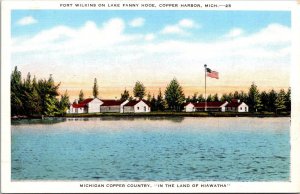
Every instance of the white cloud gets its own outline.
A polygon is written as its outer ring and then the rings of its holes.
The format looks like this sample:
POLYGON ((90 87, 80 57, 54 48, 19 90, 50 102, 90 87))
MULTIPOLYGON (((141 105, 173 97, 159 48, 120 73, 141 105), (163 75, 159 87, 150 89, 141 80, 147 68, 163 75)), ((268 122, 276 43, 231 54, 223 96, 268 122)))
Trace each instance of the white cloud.
MULTIPOLYGON (((61 77, 56 79, 64 81, 64 72, 73 75, 81 76, 93 74, 99 74, 102 78, 108 82, 112 82, 112 72, 120 72, 122 80, 126 80, 127 85, 136 81, 146 79, 145 73, 139 71, 146 71, 148 75, 158 76, 149 80, 149 82, 155 80, 163 82, 170 77, 171 80, 175 76, 180 80, 198 80, 203 70, 203 64, 206 63, 217 70, 223 75, 220 79, 224 79, 226 72, 233 72, 235 68, 241 70, 234 76, 238 78, 238 73, 242 73, 245 76, 252 76, 259 69, 263 72, 267 70, 271 76, 273 70, 277 71, 289 63, 291 43, 290 37, 290 28, 286 26, 278 24, 271 24, 254 33, 250 33, 244 34, 233 39, 220 39, 204 42, 200 40, 184 41, 177 39, 158 39, 155 41, 150 41, 156 38, 155 34, 150 33, 144 34, 126 34, 125 31, 126 26, 123 20, 119 18, 113 18, 102 25, 98 26, 92 21, 87 21, 84 25, 79 28, 73 28, 65 26, 59 26, 49 29, 43 31, 30 38, 17 37, 12 40, 13 58, 13 65, 24 64, 47 64, 43 67, 47 73, 51 71, 52 64, 62 64, 60 67, 62 73, 61 77)), ((236 80, 232 80, 228 79, 224 84, 241 84, 236 80)), ((175 28, 167 29, 174 32, 179 30, 175 28)), ((179 29, 187 30, 187 27, 179 27, 179 29)), ((248 78, 253 81, 254 78, 248 78)))
POLYGON ((85 53, 90 52, 96 50, 107 49, 115 44, 143 38, 137 35, 124 35, 125 24, 123 20, 119 18, 114 18, 102 24, 102 27, 98 27, 95 22, 91 21, 87 21, 82 27, 76 29, 65 26, 57 26, 53 28, 42 31, 29 39, 20 37, 12 39, 13 45, 13 52, 60 52, 72 54, 77 53, 85 53))
POLYGON ((144 25, 145 21, 145 19, 140 17, 141 18, 136 18, 131 21, 130 21, 129 25, 132 27, 140 27, 144 25))
POLYGON ((176 25, 168 25, 170 26, 166 26, 161 32, 163 34, 186 34, 186 33, 183 29, 176 25))
POLYGON ((22 26, 34 24, 38 22, 36 19, 31 16, 26 16, 28 17, 24 17, 17 21, 17 24, 22 26))
POLYGON ((232 38, 240 36, 244 33, 244 30, 240 28, 234 28, 232 29, 228 32, 229 33, 224 36, 226 37, 232 38))
MULTIPOLYGON (((226 39, 207 42, 195 41, 180 41, 176 39, 167 41, 163 40, 159 41, 154 44, 149 44, 143 40, 151 41, 157 37, 153 33, 143 34, 125 34, 125 24, 123 20, 119 18, 113 18, 99 27, 92 21, 87 21, 81 28, 72 28, 65 26, 58 26, 41 32, 30 38, 18 37, 12 39, 12 47, 14 53, 47 52, 51 51, 65 53, 86 53, 103 50, 107 52, 116 51, 123 48, 122 52, 131 52, 133 48, 135 52, 143 52, 143 49, 148 52, 165 53, 172 53, 176 52, 182 54, 188 55, 199 58, 199 54, 203 57, 241 56, 246 57, 252 55, 259 57, 278 55, 287 55, 290 45, 290 28, 279 24, 270 24, 256 33, 240 36, 234 39, 226 39), (276 51, 283 50, 280 52, 276 51)), ((177 32, 182 28, 170 28, 165 29, 170 33, 177 32)))
POLYGON ((197 26, 195 22, 193 20, 187 19, 184 19, 180 20, 178 24, 180 27, 187 28, 192 28, 197 26))
POLYGON ((195 28, 199 26, 193 20, 187 19, 183 19, 179 21, 177 22, 179 23, 172 25, 168 25, 164 27, 161 31, 162 34, 173 34, 186 35, 190 33, 186 30, 188 29, 195 28))
POLYGON ((145 36, 145 40, 150 41, 154 40, 155 39, 155 35, 152 33, 147 34, 145 36))

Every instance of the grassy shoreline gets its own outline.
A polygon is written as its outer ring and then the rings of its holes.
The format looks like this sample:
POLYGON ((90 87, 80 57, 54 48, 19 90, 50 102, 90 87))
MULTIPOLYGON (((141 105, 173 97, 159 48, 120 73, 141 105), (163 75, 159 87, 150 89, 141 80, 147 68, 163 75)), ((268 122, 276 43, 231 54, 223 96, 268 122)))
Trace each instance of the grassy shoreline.
POLYGON ((212 117, 290 117, 290 113, 285 113, 277 114, 270 112, 250 113, 246 113, 226 112, 151 112, 147 113, 98 113, 72 114, 68 114, 62 117, 70 118, 87 117, 104 117, 108 116, 123 117, 161 117, 212 117))
POLYGON ((11 117, 11 120, 32 119, 54 118, 78 118, 99 117, 291 117, 290 113, 286 112, 277 114, 272 112, 260 112, 254 113, 246 112, 248 113, 226 112, 150 112, 148 113, 89 113, 71 114, 67 114, 63 116, 43 116, 45 117, 39 116, 27 116, 11 117))

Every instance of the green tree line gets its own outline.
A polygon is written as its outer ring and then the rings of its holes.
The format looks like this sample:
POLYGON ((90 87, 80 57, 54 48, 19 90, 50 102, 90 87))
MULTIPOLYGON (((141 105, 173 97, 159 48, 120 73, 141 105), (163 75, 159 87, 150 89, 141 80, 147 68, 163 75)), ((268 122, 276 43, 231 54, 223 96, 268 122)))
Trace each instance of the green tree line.
MULTIPOLYGON (((230 102, 234 99, 238 99, 242 102, 244 102, 248 105, 251 112, 275 112, 273 113, 290 112, 291 110, 291 91, 290 87, 286 92, 283 88, 278 93, 273 89, 269 91, 262 91, 261 93, 255 83, 252 83, 249 88, 247 93, 243 91, 237 91, 228 93, 224 93, 220 98, 217 94, 212 95, 208 93, 206 102, 217 102, 221 101, 223 102, 227 101, 230 102)), ((164 111, 168 110, 177 111, 182 111, 184 103, 191 102, 205 102, 205 98, 203 94, 194 93, 194 95, 185 97, 183 90, 178 81, 174 78, 167 86, 164 92, 164 97, 160 88, 157 96, 151 95, 149 92, 147 96, 147 101, 150 102, 153 111, 164 111)), ((135 85, 133 89, 134 97, 143 98, 145 97, 145 92, 146 88, 139 80, 135 85)), ((132 99, 134 98, 129 95, 129 91, 125 89, 121 96, 121 100, 132 99)))
POLYGON ((51 74, 48 79, 41 79, 37 80, 35 76, 32 79, 30 73, 28 73, 26 79, 22 80, 22 76, 20 71, 19 71, 16 66, 11 75, 11 116, 16 116, 20 115, 25 116, 43 116, 41 115, 49 116, 53 116, 64 115, 69 107, 69 97, 67 91, 58 99, 59 94, 58 91, 60 84, 55 84, 51 74))
MULTIPOLYGON (((57 116, 65 114, 70 105, 69 98, 67 91, 59 97, 58 91, 60 84, 55 84, 51 74, 48 79, 41 79, 37 80, 35 77, 31 78, 31 74, 28 72, 26 79, 22 79, 21 73, 16 66, 11 75, 11 115, 14 116, 18 115, 37 116, 45 115, 46 116, 57 116)), ((208 93, 207 100, 208 102, 227 101, 229 102, 233 99, 239 99, 247 104, 251 112, 260 112, 265 111, 278 113, 291 111, 291 91, 290 87, 286 92, 283 88, 278 93, 274 90, 260 92, 255 83, 252 83, 247 93, 243 91, 237 91, 223 94, 220 98, 217 94, 212 95, 208 93)), ((136 82, 133 88, 133 97, 129 93, 129 91, 125 89, 121 95, 120 100, 133 100, 134 97, 140 99, 147 97, 147 101, 151 104, 152 111, 181 111, 185 102, 205 102, 205 97, 201 94, 195 93, 194 95, 185 97, 183 89, 175 77, 167 86, 163 93, 160 88, 157 96, 151 95, 149 92, 146 96, 146 87, 139 81, 136 82)), ((95 77, 93 87, 93 95, 95 99, 99 94, 97 80, 95 77)), ((84 94, 82 89, 79 94, 79 102, 84 100, 84 94)))

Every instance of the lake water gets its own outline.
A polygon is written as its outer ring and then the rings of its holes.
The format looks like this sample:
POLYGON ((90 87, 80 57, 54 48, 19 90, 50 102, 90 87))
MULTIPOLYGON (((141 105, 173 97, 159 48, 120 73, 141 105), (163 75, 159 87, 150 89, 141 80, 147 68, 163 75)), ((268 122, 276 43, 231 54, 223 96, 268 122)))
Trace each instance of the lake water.
POLYGON ((290 118, 195 118, 191 117, 165 118, 126 118, 104 117, 102 118, 48 120, 14 121, 12 127, 12 180, 124 180, 169 181, 173 180, 182 181, 186 180, 209 181, 290 181, 290 118))

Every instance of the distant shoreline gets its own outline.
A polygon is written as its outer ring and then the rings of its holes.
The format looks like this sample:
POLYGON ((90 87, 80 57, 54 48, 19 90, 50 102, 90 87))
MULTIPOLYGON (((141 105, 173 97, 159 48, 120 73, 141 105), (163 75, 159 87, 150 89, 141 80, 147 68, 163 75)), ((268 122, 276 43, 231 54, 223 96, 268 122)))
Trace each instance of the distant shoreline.
MULTIPOLYGON (((276 113, 266 112, 251 113, 249 112, 240 113, 234 112, 150 112, 146 113, 93 113, 71 114, 67 114, 63 116, 47 117, 46 116, 43 118, 78 118, 99 117, 109 117, 107 116, 114 117, 291 117, 291 114, 286 112, 287 113, 274 114, 276 113)), ((42 116, 21 116, 17 117, 12 117, 11 120, 30 119, 42 119, 42 116)))

